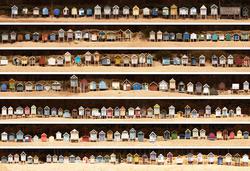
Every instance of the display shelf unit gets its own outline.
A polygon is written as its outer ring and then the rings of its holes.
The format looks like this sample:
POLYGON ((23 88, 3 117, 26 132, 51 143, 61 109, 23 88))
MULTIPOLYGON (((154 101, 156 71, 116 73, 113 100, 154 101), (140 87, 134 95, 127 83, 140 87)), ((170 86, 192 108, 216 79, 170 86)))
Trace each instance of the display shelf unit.
MULTIPOLYGON (((51 43, 36 43, 30 44, 18 42, 11 44, 1 44, 0 50, 57 50, 136 50, 180 50, 178 49, 187 50, 250 50, 250 42, 230 42, 227 44, 217 42, 209 45, 210 42, 200 45, 199 42, 195 42, 193 47, 189 46, 189 43, 168 43, 146 42, 145 40, 146 45, 137 46, 137 43, 143 42, 131 42, 127 44, 120 42, 115 43, 111 46, 106 42, 92 44, 91 42, 83 43, 66 43, 62 45, 51 43)), ((183 26, 187 25, 194 26, 211 26, 215 25, 222 26, 250 26, 250 20, 202 20, 198 21, 192 20, 159 20, 149 19, 141 21, 133 19, 128 21, 110 20, 94 20, 93 22, 83 21, 78 22, 72 18, 62 19, 62 21, 52 20, 46 22, 39 18, 32 18, 27 20, 6 18, 3 20, 0 19, 0 26, 11 26, 13 29, 16 26, 68 26, 72 25, 77 26, 98 26, 102 25, 113 26, 164 26, 183 26)), ((44 145, 27 144, 23 145, 18 143, 15 145, 0 145, 0 150, 32 150, 30 151, 43 150, 59 151, 66 150, 68 151, 73 150, 87 150, 96 151, 105 149, 114 151, 117 150, 172 150, 223 150, 228 151, 233 150, 238 151, 245 151, 249 152, 249 144, 243 145, 239 143, 232 146, 229 141, 223 145, 174 145, 155 144, 145 145, 141 144, 137 145, 99 145, 86 145, 79 143, 79 145, 55 145, 48 142, 44 145)), ((6 119, 0 120, 0 124, 22 124, 26 125, 39 124, 47 124, 51 126, 55 124, 68 125, 79 124, 83 125, 92 124, 100 125, 107 124, 121 124, 128 125, 132 124, 139 125, 144 124, 158 126, 158 124, 164 124, 168 125, 175 124, 181 124, 185 125, 194 124, 213 124, 218 125, 231 124, 250 125, 250 118, 239 120, 236 118, 229 121, 217 120, 208 121, 187 119, 180 120, 176 119, 165 119, 140 121, 135 119, 129 120, 114 120, 98 119, 76 120, 72 119, 63 121, 63 119, 54 121, 49 118, 45 120, 26 119, 22 120, 16 119, 6 119)), ((0 100, 21 100, 26 99, 33 100, 37 99, 46 100, 56 100, 60 99, 77 100, 93 100, 98 99, 102 100, 111 99, 137 99, 166 100, 170 99, 179 100, 239 100, 250 100, 250 95, 241 95, 197 96, 154 96, 156 97, 148 96, 97 96, 90 97, 83 94, 80 96, 31 96, 27 95, 21 96, 0 96, 0 100)), ((98 71, 67 71, 69 72, 54 71, 50 72, 44 71, 27 72, 27 71, 19 72, 18 67, 16 72, 1 71, 0 75, 7 75, 11 74, 20 75, 24 74, 35 75, 49 75, 53 74, 62 75, 72 74, 105 75, 132 75, 136 74, 143 75, 168 75, 172 74, 179 75, 205 75, 209 74, 214 75, 248 75, 250 70, 246 69, 232 72, 222 71, 222 70, 210 72, 206 71, 197 72, 173 71, 164 71, 160 72, 154 71, 150 71, 146 72, 142 71, 127 71, 123 72, 115 71, 106 72, 98 71)), ((174 170, 180 166, 171 166, 174 170)), ((147 165, 145 169, 150 169, 147 165)), ((224 169, 220 167, 219 169, 224 169)), ((189 169, 193 170, 194 168, 189 169)))

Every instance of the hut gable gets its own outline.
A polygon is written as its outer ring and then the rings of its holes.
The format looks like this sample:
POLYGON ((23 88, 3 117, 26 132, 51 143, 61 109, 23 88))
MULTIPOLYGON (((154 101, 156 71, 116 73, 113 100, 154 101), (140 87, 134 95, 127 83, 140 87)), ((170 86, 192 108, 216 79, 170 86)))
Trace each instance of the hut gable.
POLYGON ((218 6, 214 4, 210 6, 211 14, 213 16, 217 16, 218 14, 218 6))

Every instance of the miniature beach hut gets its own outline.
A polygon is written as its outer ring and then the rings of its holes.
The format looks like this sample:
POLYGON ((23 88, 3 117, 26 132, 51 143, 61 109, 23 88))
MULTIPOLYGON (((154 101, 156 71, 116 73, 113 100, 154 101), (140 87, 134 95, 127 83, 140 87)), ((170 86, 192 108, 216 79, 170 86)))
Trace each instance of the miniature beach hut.
POLYGON ((223 67, 227 66, 226 65, 226 57, 223 55, 222 54, 219 58, 219 65, 223 67))
POLYGON ((47 139, 47 134, 46 133, 42 133, 41 136, 41 141, 43 142, 47 142, 48 138, 47 139))
POLYGON ((178 155, 176 158, 176 164, 178 165, 182 165, 183 164, 183 160, 182 156, 178 155))
POLYGON ((8 163, 13 163, 14 161, 14 156, 11 154, 9 154, 8 157, 8 163))
POLYGON ((3 142, 7 142, 8 140, 8 134, 6 132, 2 132, 1 135, 1 141, 3 142))
POLYGON ((162 31, 159 30, 156 34, 156 40, 158 41, 162 41, 163 39, 163 35, 162 31))
POLYGON ((19 163, 20 159, 20 158, 19 154, 15 154, 14 157, 14 163, 19 163))
POLYGON ((113 131, 112 130, 108 130, 107 133, 107 139, 105 140, 109 141, 113 141, 113 131))
POLYGON ((111 7, 106 5, 105 7, 104 5, 104 9, 103 14, 105 18, 110 18, 111 14, 111 7))
POLYGON ((199 133, 200 133, 200 139, 206 139, 206 130, 202 129, 201 129, 199 133))
POLYGON ((183 65, 185 66, 188 65, 188 56, 187 55, 183 55, 181 58, 182 64, 183 65))
POLYGON ((215 160, 215 158, 213 157, 215 157, 213 153, 211 152, 207 155, 208 163, 209 164, 214 164, 215 160))
POLYGON ((153 17, 157 17, 159 13, 159 12, 158 8, 153 8, 151 11, 152 18, 153 17))
POLYGON ((168 91, 168 84, 165 80, 161 80, 163 81, 159 82, 159 91, 168 91))
POLYGON ((247 56, 246 55, 243 59, 243 66, 245 67, 249 67, 250 65, 250 58, 247 56))
POLYGON ((249 160, 249 156, 246 154, 245 153, 242 157, 242 165, 244 166, 248 166, 249 160))
POLYGON ((13 31, 10 33, 10 41, 12 42, 16 42, 17 38, 17 33, 13 31))
POLYGON ((40 9, 38 7, 34 7, 33 10, 33 15, 34 17, 38 17, 40 14, 40 9))
POLYGON ((136 130, 133 128, 131 128, 129 132, 129 137, 130 141, 135 141, 136 139, 136 130))
POLYGON ((149 88, 147 88, 151 91, 158 91, 158 84, 154 82, 152 82, 149 84, 149 88))
POLYGON ((119 16, 119 6, 118 5, 114 5, 112 8, 112 14, 114 18, 118 18, 119 16))
POLYGON ((139 14, 140 10, 139 7, 136 5, 135 5, 132 10, 132 14, 134 18, 139 18, 140 12, 139 14))
POLYGON ((152 151, 150 154, 149 159, 151 164, 152 164, 156 163, 157 155, 155 151, 152 151))
POLYGON ((198 81, 195 85, 195 94, 200 95, 202 94, 202 84, 199 82, 198 81))
POLYGON ((178 15, 178 9, 176 5, 174 3, 170 8, 170 17, 174 19, 176 19, 178 15))
POLYGON ((73 41, 74 37, 74 33, 73 30, 69 29, 66 34, 67 40, 68 41, 73 41))
POLYGON ((62 133, 58 131, 56 134, 56 141, 62 141, 63 140, 62 135, 62 133))
POLYGON ((227 64, 230 68, 231 67, 234 65, 234 57, 230 54, 227 58, 227 64))
POLYGON ((238 139, 242 139, 243 137, 242 132, 243 131, 239 130, 237 132, 236 138, 238 139))
POLYGON ((180 7, 179 10, 179 16, 185 18, 189 15, 189 9, 186 7, 180 7))
POLYGON ((27 9, 29 8, 26 7, 22 8, 21 14, 27 17, 28 15, 29 10, 27 9))
POLYGON ((157 164, 160 165, 164 165, 165 161, 165 156, 164 158, 163 154, 159 154, 157 158, 157 164))
POLYGON ((166 159, 168 164, 172 164, 173 162, 173 155, 170 151, 169 153, 168 151, 166 159))
POLYGON ((124 16, 128 18, 130 14, 130 8, 128 6, 124 6, 122 11, 124 12, 122 12, 123 16, 124 16))
POLYGON ((134 114, 136 118, 141 118, 141 110, 139 106, 137 106, 134 110, 134 114))
POLYGON ((194 92, 194 86, 192 82, 189 82, 187 85, 187 93, 189 94, 193 94, 194 92))
POLYGON ((92 130, 91 132, 90 130, 90 136, 89 140, 92 142, 96 142, 97 140, 97 131, 96 130, 92 130))
POLYGON ((2 43, 7 42, 9 42, 9 34, 7 33, 2 33, 1 38, 2 36, 2 43))
POLYGON ((184 82, 180 81, 178 84, 178 92, 180 93, 184 93, 185 91, 185 86, 184 82))
POLYGON ((85 14, 85 10, 82 8, 81 7, 78 11, 78 15, 79 17, 83 17, 85 14))
POLYGON ((242 114, 241 107, 238 106, 236 109, 236 116, 241 116, 242 114))
POLYGON ((173 78, 171 79, 170 79, 169 83, 169 87, 170 91, 175 91, 176 89, 176 82, 173 78))
POLYGON ((3 65, 8 65, 8 58, 6 56, 2 56, 1 58, 0 56, 0 65, 5 66, 3 65))
POLYGON ((126 161, 129 165, 130 164, 133 162, 133 157, 131 153, 128 153, 126 157, 126 161))
POLYGON ((205 18, 206 20, 207 16, 207 7, 204 5, 202 5, 200 9, 200 18, 203 18, 201 19, 205 18))
POLYGON ((54 106, 51 110, 51 116, 55 116, 53 117, 57 116, 57 110, 54 106))
POLYGON ((20 159, 21 163, 25 163, 27 159, 27 156, 25 152, 23 151, 20 155, 20 159))
POLYGON ((55 153, 52 157, 52 162, 54 163, 58 163, 59 161, 58 157, 55 153))
POLYGON ((15 5, 14 4, 11 8, 11 18, 16 18, 18 14, 18 7, 15 5))
POLYGON ((191 7, 190 10, 190 14, 189 12, 190 16, 190 17, 195 18, 196 18, 198 14, 197 13, 197 8, 195 7, 191 7))
POLYGON ((185 132, 185 139, 191 139, 191 132, 188 128, 185 132))
POLYGON ((58 41, 64 41, 65 39, 65 31, 62 29, 61 28, 58 32, 58 41))
POLYGON ((218 106, 215 111, 215 116, 217 117, 221 117, 222 113, 221 115, 221 110, 218 106))
POLYGON ((189 164, 193 164, 194 160, 194 155, 192 153, 188 153, 187 156, 188 165, 189 164))
POLYGON ((38 32, 34 32, 32 35, 32 39, 34 42, 38 42, 40 39, 40 34, 38 32))
POLYGON ((225 161, 226 165, 231 165, 232 163, 232 155, 229 153, 228 152, 225 156, 225 161))
POLYGON ((139 131, 137 135, 138 139, 139 142, 143 142, 144 140, 144 133, 141 131, 139 131))
POLYGON ((42 16, 44 17, 48 17, 49 15, 49 9, 47 7, 43 7, 45 8, 42 8, 42 16))
POLYGON ((71 16, 75 18, 77 17, 78 11, 76 7, 73 7, 71 10, 71 16))
POLYGON ((203 87, 203 93, 202 91, 203 95, 210 95, 210 86, 208 84, 204 84, 203 87))
POLYGON ((224 129, 222 133, 223 139, 224 140, 228 140, 229 138, 228 134, 228 130, 224 129))
POLYGON ((144 7, 146 8, 143 8, 142 13, 143 13, 143 17, 147 17, 146 18, 150 16, 150 9, 148 7, 144 7))
POLYGON ((149 41, 155 41, 156 39, 156 35, 154 31, 150 31, 149 34, 149 41))
POLYGON ((89 8, 88 9, 87 7, 86 12, 87 17, 93 16, 93 9, 89 8))
POLYGON ((175 116, 175 108, 172 104, 169 108, 169 116, 170 118, 174 118, 175 116))
POLYGON ((217 159, 217 165, 223 165, 223 158, 220 154, 217 159))
MULTIPOLYGON (((195 33, 191 33, 190 36, 190 41, 193 42, 197 41, 198 37, 197 39, 198 35, 195 33)), ((201 38, 199 36, 199 41, 201 41, 201 38)))
POLYGON ((164 18, 168 18, 170 13, 169 12, 169 8, 165 6, 165 7, 162 8, 162 15, 164 18))
POLYGON ((70 13, 70 11, 68 7, 66 6, 64 7, 62 12, 64 17, 69 17, 70 13))
POLYGON ((229 134, 229 139, 234 139, 235 138, 235 134, 232 130, 229 134))
POLYGON ((100 19, 102 14, 101 11, 101 7, 98 5, 97 4, 94 8, 94 14, 95 18, 100 19))
POLYGON ((113 153, 110 155, 110 159, 109 162, 113 164, 117 163, 116 162, 116 155, 117 154, 113 153))
POLYGON ((73 142, 79 142, 79 132, 75 129, 73 129, 70 133, 70 141, 73 142))
POLYGON ((210 117, 211 115, 211 108, 208 104, 205 108, 205 115, 203 116, 207 117, 210 117))
POLYGON ((216 132, 216 139, 218 140, 222 140, 223 139, 222 130, 221 132, 220 130, 216 132))
POLYGON ((214 4, 210 6, 210 14, 213 18, 217 19, 219 14, 218 10, 218 6, 214 4))
POLYGON ((199 137, 199 130, 196 128, 195 127, 192 131, 192 138, 194 139, 198 139, 199 137))
POLYGON ((114 134, 114 141, 119 142, 117 141, 121 141, 121 135, 117 130, 114 134))
POLYGON ((101 141, 105 141, 106 139, 106 133, 104 131, 100 131, 98 135, 99 135, 99 136, 98 140, 101 141))
POLYGON ((241 164, 241 157, 237 152, 233 157, 235 167, 236 166, 240 166, 241 164))
POLYGON ((16 134, 16 141, 19 142, 23 142, 24 138, 24 134, 20 129, 16 134))
POLYGON ((128 141, 129 139, 129 135, 128 131, 124 130, 123 132, 122 130, 121 139, 123 141, 128 141))
POLYGON ((46 157, 46 163, 52 163, 52 157, 49 153, 46 157))

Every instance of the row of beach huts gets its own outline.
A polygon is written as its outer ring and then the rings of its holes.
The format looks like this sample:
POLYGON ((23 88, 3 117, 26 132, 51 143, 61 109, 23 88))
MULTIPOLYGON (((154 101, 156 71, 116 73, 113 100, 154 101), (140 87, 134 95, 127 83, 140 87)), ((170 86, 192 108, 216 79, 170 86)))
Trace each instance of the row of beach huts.
POLYGON ((174 33, 176 32, 160 31, 153 31, 153 30, 148 33, 148 36, 140 31, 133 33, 130 29, 124 30, 99 30, 95 29, 87 30, 78 30, 74 31, 70 29, 66 31, 62 29, 58 31, 38 32, 29 33, 31 32, 18 32, 14 31, 10 32, 1 32, 1 43, 10 43, 27 41, 40 42, 56 42, 87 41, 93 42, 114 41, 124 41, 141 40, 158 41, 156 42, 163 41, 182 41, 186 42, 205 41, 217 42, 218 41, 250 41, 249 31, 239 31, 230 33, 222 31, 211 32, 191 33, 187 32, 179 33, 181 32, 174 33))
POLYGON ((79 8, 79 9, 75 7, 69 8, 67 6, 63 8, 58 8, 50 9, 46 7, 41 8, 37 7, 30 9, 24 7, 20 9, 15 5, 11 7, 11 17, 14 18, 21 16, 22 17, 31 17, 29 16, 38 17, 47 17, 51 16, 58 17, 74 17, 74 18, 87 16, 88 17, 95 17, 96 19, 105 18, 133 17, 136 18, 143 17, 147 18, 156 17, 169 18, 173 19, 180 18, 200 18, 204 19, 209 18, 219 19, 217 18, 228 18, 239 19, 241 18, 248 19, 249 15, 249 8, 246 6, 242 7, 238 6, 218 6, 214 4, 209 7, 203 5, 199 8, 195 7, 194 6, 190 8, 186 7, 178 7, 174 4, 169 7, 165 6, 161 8, 156 7, 154 8, 147 8, 149 7, 140 8, 136 5, 132 7, 126 6, 120 8, 117 4, 112 7, 107 5, 102 7, 98 5, 92 8, 79 8))
POLYGON ((211 152, 208 154, 197 153, 197 155, 190 152, 186 155, 176 155, 175 157, 173 153, 169 152, 164 156, 162 153, 158 154, 154 151, 152 151, 148 154, 146 153, 142 154, 134 153, 135 154, 127 153, 126 155, 122 154, 115 153, 103 155, 96 155, 98 156, 90 155, 89 156, 85 155, 84 157, 76 156, 72 154, 68 156, 66 155, 58 155, 54 154, 54 155, 47 154, 44 160, 40 160, 37 154, 33 156, 28 155, 23 151, 20 155, 16 153, 17 154, 10 154, 7 156, 1 156, 1 163, 6 164, 33 164, 56 163, 69 163, 92 164, 96 164, 100 163, 111 164, 117 164, 121 163, 132 164, 145 164, 170 165, 174 164, 178 165, 189 164, 212 164, 234 166, 245 166, 245 167, 249 166, 249 155, 247 154, 241 155, 237 153, 233 155, 229 153, 225 155, 216 155, 211 152))
POLYGON ((211 106, 207 105, 204 109, 197 110, 192 108, 188 105, 185 106, 184 111, 176 111, 176 107, 172 105, 168 107, 162 107, 156 103, 153 107, 130 107, 126 109, 125 106, 112 108, 112 107, 92 108, 80 106, 80 107, 72 109, 72 110, 60 108, 46 106, 44 107, 32 105, 31 107, 27 106, 24 107, 20 106, 14 108, 11 106, 7 107, 2 105, 1 112, 1 118, 7 118, 30 117, 55 117, 72 118, 76 119, 84 118, 88 119, 89 118, 99 119, 112 118, 119 118, 123 119, 128 118, 173 118, 177 117, 192 118, 197 118, 202 117, 209 118, 215 116, 216 118, 239 117, 243 117, 242 110, 239 106, 235 109, 229 109, 226 107, 221 108, 217 107, 213 112, 211 106))
MULTIPOLYGON (((12 57, 10 56, 0 56, 0 66, 5 66, 11 64, 15 66, 69 66, 73 65, 82 66, 87 66, 91 65, 98 66, 112 66, 110 65, 118 66, 122 66, 126 67, 131 66, 136 67, 153 66, 155 61, 160 60, 153 54, 148 53, 134 54, 101 54, 97 52, 91 53, 89 51, 82 55, 73 55, 67 51, 64 55, 36 56, 26 56, 16 55, 12 57)), ((218 56, 214 54, 210 57, 209 61, 204 54, 197 57, 194 55, 185 55, 187 54, 179 55, 163 55, 160 62, 164 66, 171 65, 194 66, 205 66, 209 64, 216 67, 218 66, 225 67, 250 67, 250 57, 238 55, 234 57, 233 55, 229 54, 228 56, 222 55, 218 56)))
POLYGON ((0 92, 21 92, 44 91, 68 91, 76 93, 82 93, 90 91, 95 91, 100 90, 98 91, 111 90, 119 90, 128 91, 132 90, 139 91, 137 90, 150 91, 174 92, 201 95, 218 95, 218 91, 225 91, 229 89, 231 90, 231 93, 237 93, 242 92, 249 93, 249 82, 247 81, 243 82, 241 87, 240 83, 232 83, 231 88, 227 88, 224 82, 219 83, 218 88, 210 87, 207 83, 203 84, 199 81, 195 83, 189 82, 186 84, 182 81, 176 84, 176 80, 173 78, 168 81, 163 80, 158 83, 154 82, 148 83, 146 82, 142 83, 136 82, 132 83, 127 79, 123 81, 115 80, 109 80, 89 81, 85 79, 78 79, 77 75, 72 75, 69 81, 36 81, 38 82, 31 81, 18 81, 11 79, 7 82, 2 82, 0 85, 0 92))
POLYGON ((50 142, 59 141, 76 143, 81 142, 98 142, 109 141, 122 142, 126 141, 139 142, 148 142, 153 143, 161 141, 176 140, 188 140, 192 139, 199 140, 212 140, 210 141, 218 140, 222 140, 245 139, 249 139, 249 132, 247 131, 242 132, 241 130, 236 131, 224 129, 223 131, 219 130, 214 132, 208 132, 204 129, 200 129, 194 128, 193 127, 192 132, 189 128, 182 132, 181 131, 171 130, 173 131, 166 130, 161 134, 157 134, 153 131, 149 131, 144 133, 143 131, 136 131, 133 127, 128 131, 124 129, 121 133, 117 131, 108 130, 107 133, 102 130, 98 132, 94 129, 89 132, 89 133, 81 135, 78 130, 74 129, 69 133, 67 132, 63 133, 59 131, 54 135, 56 136, 50 135, 45 134, 47 133, 42 133, 40 136, 36 135, 24 134, 20 129, 17 133, 13 133, 1 132, 1 141, 6 143, 11 142, 36 142, 34 143, 41 142, 50 142))

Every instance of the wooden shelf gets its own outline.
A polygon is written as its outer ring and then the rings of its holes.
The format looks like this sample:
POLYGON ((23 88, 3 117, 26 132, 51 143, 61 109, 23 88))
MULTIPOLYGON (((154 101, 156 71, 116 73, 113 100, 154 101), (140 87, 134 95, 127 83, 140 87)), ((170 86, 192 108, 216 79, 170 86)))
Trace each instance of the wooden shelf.
POLYGON ((222 140, 217 140, 213 141, 207 140, 184 140, 176 139, 178 140, 160 141, 159 140, 154 143, 152 143, 147 140, 144 140, 147 142, 140 142, 136 141, 136 142, 131 141, 123 142, 111 142, 107 141, 101 142, 81 142, 75 143, 59 141, 49 142, 22 142, 24 143, 16 142, 0 142, 0 148, 7 148, 5 149, 14 148, 33 148, 33 149, 42 147, 45 148, 58 148, 65 147, 63 148, 69 147, 73 149, 76 148, 94 148, 92 149, 99 148, 116 148, 120 149, 127 148, 137 149, 146 148, 184 148, 188 149, 192 148, 205 149, 209 148, 210 149, 215 147, 220 148, 229 148, 227 149, 234 148, 248 148, 250 143, 250 139, 244 139, 222 140))

